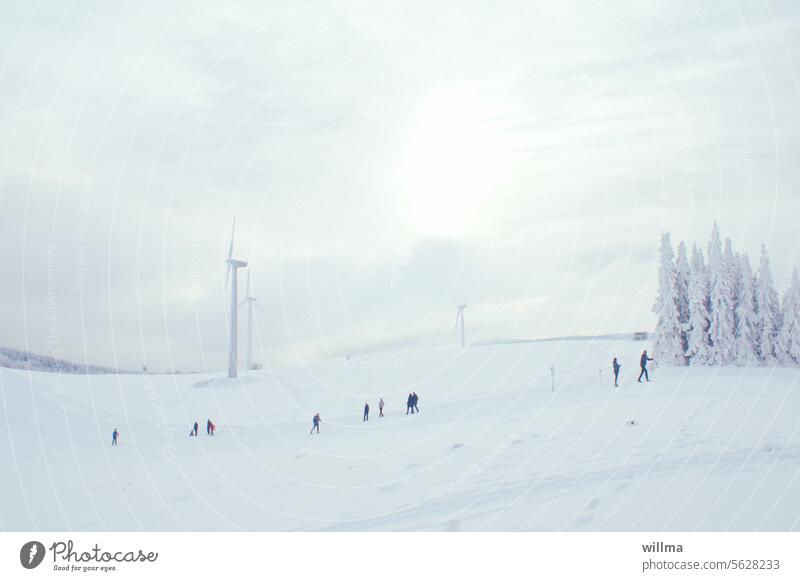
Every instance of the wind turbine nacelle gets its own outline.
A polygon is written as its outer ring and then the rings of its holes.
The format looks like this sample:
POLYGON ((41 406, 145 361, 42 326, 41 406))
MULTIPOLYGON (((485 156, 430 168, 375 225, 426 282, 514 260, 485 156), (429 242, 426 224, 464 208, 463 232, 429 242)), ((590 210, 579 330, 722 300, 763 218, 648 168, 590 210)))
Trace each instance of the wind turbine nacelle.
POLYGON ((228 264, 234 268, 245 267, 249 264, 245 261, 243 261, 235 259, 228 259, 228 264))

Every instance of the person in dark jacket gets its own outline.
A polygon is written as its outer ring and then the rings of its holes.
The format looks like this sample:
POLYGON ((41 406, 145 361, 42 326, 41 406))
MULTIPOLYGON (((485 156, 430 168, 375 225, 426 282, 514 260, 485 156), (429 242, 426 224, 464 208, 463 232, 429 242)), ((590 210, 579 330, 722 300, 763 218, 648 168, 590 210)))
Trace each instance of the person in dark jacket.
POLYGON ((383 408, 384 410, 384 402, 383 398, 380 398, 379 403, 379 418, 382 417, 384 417, 383 408))
POLYGON ((118 428, 115 428, 112 434, 112 445, 114 446, 118 445, 117 444, 119 433, 117 429, 118 428))
POLYGON ((413 400, 413 404, 412 402, 413 407, 412 414, 414 410, 415 411, 419 414, 419 410, 417 405, 419 397, 418 396, 414 391, 412 394, 413 400))
POLYGON ((195 422, 193 426, 193 436, 197 436, 198 432, 198 424, 195 420, 195 422))
POLYGON ((369 411, 369 406, 368 402, 365 402, 363 420, 361 420, 365 422, 368 421, 369 411))
POLYGON ((407 401, 407 416, 410 412, 411 414, 415 413, 413 408, 414 404, 413 395, 409 393, 407 401))
POLYGON ((208 419, 207 422, 207 435, 211 435, 211 427, 212 423, 210 419, 208 419))
POLYGON ((314 416, 312 420, 313 423, 312 428, 310 433, 313 434, 314 430, 316 429, 316 430, 319 435, 319 425, 321 421, 321 420, 319 412, 317 412, 314 416))
POLYGON ((614 386, 618 388, 618 379, 619 373, 621 366, 618 361, 616 357, 614 357, 612 363, 614 378, 614 386))
POLYGON ((643 375, 648 383, 649 381, 649 376, 647 368, 647 361, 653 361, 653 358, 649 357, 646 350, 644 350, 641 357, 640 362, 640 366, 641 370, 640 374, 638 378, 638 382, 640 383, 643 375))

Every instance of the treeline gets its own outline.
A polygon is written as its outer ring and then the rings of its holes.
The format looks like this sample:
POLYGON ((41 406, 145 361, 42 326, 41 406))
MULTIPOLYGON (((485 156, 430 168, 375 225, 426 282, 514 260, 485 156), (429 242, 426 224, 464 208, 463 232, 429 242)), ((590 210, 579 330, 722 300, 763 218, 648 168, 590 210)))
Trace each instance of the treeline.
POLYGON ((658 317, 655 335, 655 352, 659 361, 679 365, 800 365, 800 281, 797 270, 793 270, 791 282, 781 301, 775 288, 766 248, 762 245, 758 269, 754 276, 748 255, 743 252, 735 252, 729 237, 722 243, 718 227, 715 222, 706 254, 694 243, 690 258, 685 243, 680 241, 675 255, 668 232, 662 235, 660 250, 659 289, 653 308, 658 317))
POLYGON ((37 371, 73 374, 128 374, 137 372, 119 370, 100 366, 75 363, 52 357, 53 356, 38 355, 10 348, 0 347, 0 367, 37 371))

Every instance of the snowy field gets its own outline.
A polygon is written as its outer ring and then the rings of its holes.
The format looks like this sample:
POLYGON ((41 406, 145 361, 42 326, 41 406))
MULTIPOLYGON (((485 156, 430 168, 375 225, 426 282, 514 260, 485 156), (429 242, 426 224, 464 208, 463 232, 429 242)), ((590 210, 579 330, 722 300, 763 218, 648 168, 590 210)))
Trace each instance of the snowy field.
POLYGON ((641 342, 608 340, 529 343, 395 353, 245 373, 239 381, 196 375, 66 376, 0 368, 0 468, 0 527, 4 530, 486 530, 642 530, 800 530, 800 371, 792 369, 686 368, 654 369, 651 384, 636 384, 641 342), (419 394, 421 414, 406 417, 404 400, 412 389, 419 394), (623 362, 621 388, 614 389, 609 368, 613 354, 623 362), (321 435, 309 435, 314 411, 322 413, 321 435), (216 438, 204 434, 208 417, 218 425, 216 438), (362 423, 363 401, 371 403, 371 421, 362 423), (386 418, 378 419, 377 400, 386 399, 386 418), (193 421, 200 423, 200 438, 187 437, 193 421), (556 365, 556 392, 551 391, 550 362, 556 365), (110 447, 113 428, 120 430, 120 446, 110 447))

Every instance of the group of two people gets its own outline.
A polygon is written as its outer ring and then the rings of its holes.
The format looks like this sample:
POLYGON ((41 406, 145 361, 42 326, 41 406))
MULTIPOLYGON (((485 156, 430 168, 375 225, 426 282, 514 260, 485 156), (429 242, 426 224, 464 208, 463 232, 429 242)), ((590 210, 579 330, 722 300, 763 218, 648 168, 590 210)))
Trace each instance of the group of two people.
MULTIPOLYGON (((649 376, 647 366, 648 361, 653 361, 653 358, 649 357, 647 351, 644 350, 640 358, 640 374, 638 378, 638 382, 641 383, 643 375, 648 383, 649 381, 649 376)), ((621 366, 616 357, 614 357, 612 363, 614 378, 614 386, 618 388, 618 377, 621 366)))
MULTIPOLYGON (((368 421, 369 417, 369 413, 370 407, 368 402, 365 402, 363 417, 363 422, 368 421)), ((379 403, 379 417, 384 417, 383 408, 384 410, 384 402, 383 398, 380 398, 379 403)))
POLYGON ((414 392, 409 394, 407 401, 407 411, 406 415, 410 414, 408 413, 414 414, 415 412, 419 412, 418 404, 419 396, 414 392))
MULTIPOLYGON (((216 426, 209 418, 207 421, 207 435, 211 436, 215 436, 215 430, 216 426)), ((191 430, 190 431, 189 436, 198 436, 198 423, 195 421, 191 430)))

